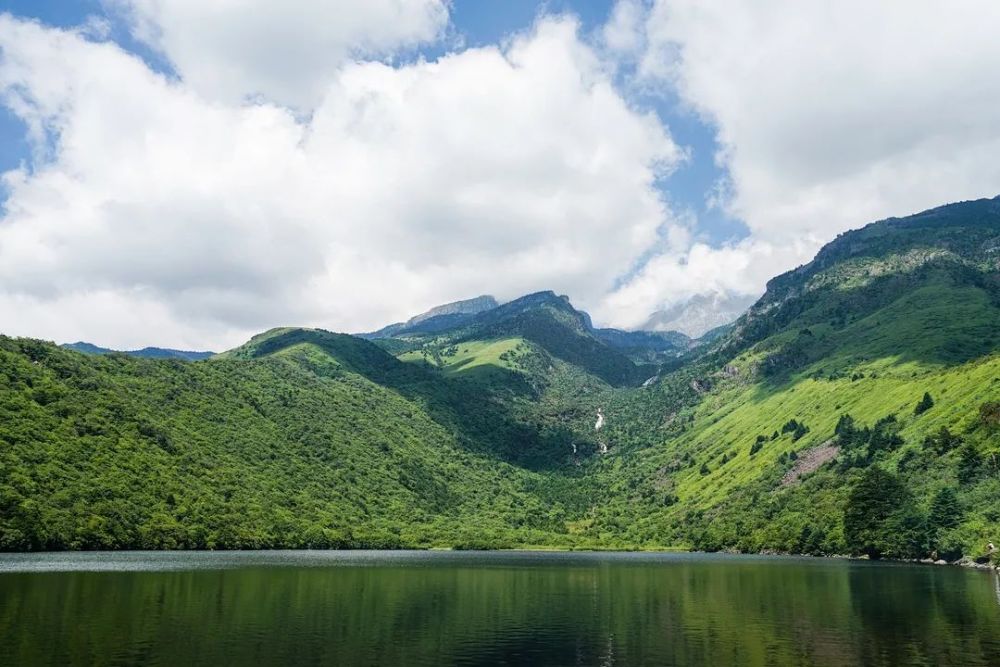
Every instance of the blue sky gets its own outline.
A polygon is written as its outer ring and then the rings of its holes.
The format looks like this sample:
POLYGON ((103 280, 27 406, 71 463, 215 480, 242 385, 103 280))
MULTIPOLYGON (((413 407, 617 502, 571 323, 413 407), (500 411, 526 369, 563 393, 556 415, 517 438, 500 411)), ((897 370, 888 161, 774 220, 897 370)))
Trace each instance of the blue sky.
MULTIPOLYGON (((723 174, 715 163, 715 132, 692 112, 684 108, 667 88, 654 95, 632 95, 633 104, 655 111, 678 144, 688 149, 690 159, 659 185, 676 211, 692 211, 698 235, 711 244, 737 240, 747 236, 746 226, 718 209, 706 207, 706 195, 723 174)), ((450 14, 452 30, 469 47, 497 44, 511 34, 529 29, 539 14, 572 14, 578 18, 583 34, 593 34, 608 20, 614 4, 611 0, 576 1, 570 0, 506 0, 499 2, 476 0, 454 0, 450 14)), ((68 28, 81 25, 91 17, 100 17, 108 21, 111 28, 110 38, 127 50, 141 56, 154 69, 169 71, 170 65, 149 49, 132 39, 127 28, 116 14, 106 12, 99 0, 0 0, 0 9, 20 17, 36 19, 50 26, 68 28)), ((4 107, 0 107, 0 170, 6 171, 23 163, 31 164, 30 149, 25 137, 25 126, 4 107)), ((430 60, 444 53, 451 46, 443 43, 426 46, 418 52, 430 60)))

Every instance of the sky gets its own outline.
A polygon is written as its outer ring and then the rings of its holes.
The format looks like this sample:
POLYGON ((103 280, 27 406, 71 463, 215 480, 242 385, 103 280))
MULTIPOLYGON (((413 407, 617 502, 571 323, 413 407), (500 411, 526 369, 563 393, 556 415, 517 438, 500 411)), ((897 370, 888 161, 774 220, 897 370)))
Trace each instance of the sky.
POLYGON ((635 329, 655 311, 700 294, 760 295, 770 277, 803 263, 837 234, 878 219, 1000 193, 1000 4, 989 0, 931 1, 699 0, 508 1, 447 0, 0 0, 0 333, 66 342, 84 340, 120 349, 151 345, 222 350, 272 326, 302 325, 353 332, 377 329, 441 303, 487 293, 504 300, 547 288, 567 295, 601 325, 635 329))

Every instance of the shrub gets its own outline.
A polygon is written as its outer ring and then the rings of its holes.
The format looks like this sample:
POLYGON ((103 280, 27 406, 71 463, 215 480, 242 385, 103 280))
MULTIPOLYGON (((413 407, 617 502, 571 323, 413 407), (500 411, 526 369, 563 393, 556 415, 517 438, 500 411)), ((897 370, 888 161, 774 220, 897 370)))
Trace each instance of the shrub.
POLYGON ((1000 401, 990 401, 982 404, 979 410, 979 420, 981 424, 991 430, 1000 426, 1000 401))

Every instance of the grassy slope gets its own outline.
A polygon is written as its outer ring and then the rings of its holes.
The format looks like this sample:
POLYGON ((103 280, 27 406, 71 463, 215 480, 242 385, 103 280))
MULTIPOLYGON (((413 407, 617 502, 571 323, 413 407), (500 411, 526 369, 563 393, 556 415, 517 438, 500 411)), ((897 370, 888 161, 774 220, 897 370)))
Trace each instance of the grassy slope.
MULTIPOLYGON (((677 437, 628 457, 628 465, 608 462, 603 476, 627 478, 633 488, 622 489, 629 502, 616 495, 593 513, 591 533, 598 535, 623 529, 626 539, 683 542, 705 548, 721 548, 842 551, 840 518, 847 490, 857 472, 829 464, 794 488, 780 488, 779 479, 795 463, 778 458, 831 441, 839 415, 848 414, 867 426, 888 415, 897 415, 906 445, 875 462, 901 473, 923 505, 942 486, 960 487, 956 479, 957 451, 935 458, 922 450, 923 438, 946 426, 987 455, 1000 452, 1000 433, 987 431, 979 422, 979 406, 1000 399, 1000 355, 986 351, 997 348, 993 338, 1000 329, 1000 310, 986 292, 934 273, 923 285, 871 313, 839 328, 816 322, 815 311, 806 310, 785 328, 742 353, 728 364, 729 372, 709 378, 714 388, 679 416, 684 430, 677 437), (792 344, 817 350, 817 354, 804 353, 805 365, 768 378, 755 373, 769 354, 780 354, 792 344), (750 450, 758 435, 769 436, 792 418, 805 423, 811 430, 797 441, 785 433, 752 456, 750 450), (916 417, 912 411, 926 390, 937 402, 928 412, 916 417), (678 501, 665 506, 664 499, 671 495, 678 501), (813 537, 803 542, 803 529, 813 537)), ((955 539, 973 554, 1000 534, 1000 479, 994 474, 959 490, 965 516, 955 539)))
POLYGON ((461 374, 486 367, 509 370, 517 370, 517 366, 508 357, 507 353, 515 354, 526 348, 526 343, 523 339, 515 337, 496 340, 478 341, 468 341, 447 347, 436 355, 427 349, 414 350, 398 355, 400 360, 408 362, 422 361, 438 368, 448 375, 461 374))

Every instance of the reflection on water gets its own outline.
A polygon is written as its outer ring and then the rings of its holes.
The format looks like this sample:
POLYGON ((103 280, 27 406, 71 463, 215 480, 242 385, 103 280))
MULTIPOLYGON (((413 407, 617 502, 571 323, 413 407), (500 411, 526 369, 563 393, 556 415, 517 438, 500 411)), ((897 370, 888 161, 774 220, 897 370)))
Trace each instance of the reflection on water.
POLYGON ((712 556, 693 554, 590 554, 363 552, 248 552, 228 553, 0 555, 0 664, 302 665, 327 664, 360 665, 637 665, 1000 665, 1000 578, 956 568, 890 565, 814 559, 712 556))

